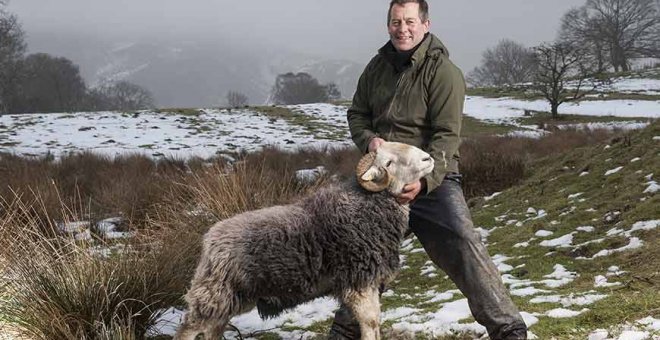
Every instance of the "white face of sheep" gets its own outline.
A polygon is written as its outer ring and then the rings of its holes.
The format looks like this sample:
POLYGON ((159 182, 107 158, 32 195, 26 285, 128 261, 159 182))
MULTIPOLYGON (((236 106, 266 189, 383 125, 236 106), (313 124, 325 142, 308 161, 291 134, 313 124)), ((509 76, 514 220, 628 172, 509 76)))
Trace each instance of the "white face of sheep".
POLYGON ((430 155, 417 147, 401 143, 391 142, 385 142, 379 146, 377 150, 366 155, 361 159, 356 169, 356 173, 358 177, 358 181, 362 187, 369 191, 376 192, 388 189, 393 195, 397 195, 401 193, 403 188, 406 184, 413 183, 417 181, 431 172, 434 166, 434 162, 430 155))

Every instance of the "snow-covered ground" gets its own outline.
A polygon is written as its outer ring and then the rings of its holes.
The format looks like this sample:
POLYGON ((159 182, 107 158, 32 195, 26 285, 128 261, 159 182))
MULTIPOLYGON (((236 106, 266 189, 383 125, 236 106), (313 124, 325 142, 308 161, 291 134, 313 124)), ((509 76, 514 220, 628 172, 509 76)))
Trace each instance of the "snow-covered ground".
MULTIPOLYGON (((314 146, 340 146, 351 145, 346 119, 346 108, 329 104, 307 104, 290 106, 294 111, 305 115, 329 129, 328 133, 311 132, 303 126, 293 124, 283 119, 270 117, 251 109, 234 110, 200 109, 198 115, 167 114, 150 112, 128 113, 109 112, 7 115, 0 116, 0 151, 4 151, 27 155, 42 155, 48 153, 57 156, 67 152, 87 150, 111 156, 138 152, 155 156, 189 157, 193 155, 205 158, 222 153, 241 150, 253 151, 269 144, 286 150, 314 146)), ((525 101, 508 98, 487 98, 470 96, 466 100, 464 113, 480 120, 511 123, 512 119, 523 117, 524 110, 548 110, 547 103, 543 101, 525 101)), ((622 117, 660 117, 660 101, 644 101, 615 100, 611 101, 588 101, 577 104, 569 103, 560 106, 560 112, 587 115, 608 115, 622 117)), ((644 124, 631 122, 626 124, 616 123, 608 126, 641 128, 644 124)), ((538 136, 539 132, 526 127, 520 127, 525 131, 519 135, 538 136)))
MULTIPOLYGON (((465 114, 481 120, 498 121, 510 122, 512 118, 520 118, 524 117, 524 110, 549 111, 548 103, 543 100, 526 101, 508 98, 491 98, 475 97, 467 96, 464 110, 465 114)), ((576 103, 564 103, 559 108, 560 113, 565 114, 574 114, 596 116, 639 117, 660 117, 660 101, 611 100, 607 101, 584 101, 576 103)))
POLYGON ((291 124, 282 119, 272 118, 249 109, 235 110, 200 109, 198 115, 166 114, 146 111, 137 113, 97 112, 7 115, 0 116, 0 150, 27 155, 42 155, 48 153, 56 156, 72 151, 90 151, 111 156, 137 152, 155 156, 171 156, 181 158, 197 156, 206 158, 220 153, 243 150, 254 151, 266 145, 274 145, 288 150, 303 146, 326 145, 346 145, 349 141, 346 122, 338 122, 339 118, 345 116, 345 108, 326 104, 318 104, 291 107, 295 110, 300 110, 329 126, 340 124, 337 129, 343 128, 346 137, 341 141, 319 138, 300 126, 291 124))
MULTIPOLYGON (((293 110, 312 117, 317 122, 337 130, 332 135, 314 134, 303 127, 247 109, 235 110, 200 109, 199 115, 192 116, 149 112, 131 113, 101 112, 93 113, 0 115, 0 150, 25 155, 63 154, 67 152, 87 150, 108 155, 139 152, 154 156, 189 157, 193 155, 207 157, 226 152, 240 150, 253 151, 269 144, 287 150, 314 145, 342 146, 351 144, 345 117, 347 108, 328 104, 291 105, 293 110)), ((541 318, 568 318, 586 312, 591 304, 607 296, 607 287, 620 284, 617 277, 623 274, 616 266, 594 278, 593 288, 563 296, 554 290, 571 282, 580 275, 558 264, 539 281, 521 280, 509 274, 514 268, 506 262, 512 259, 503 254, 493 256, 505 283, 513 295, 529 298, 532 303, 551 303, 555 306, 542 313, 522 313, 527 324, 532 327, 541 318)), ((382 318, 393 322, 393 330, 400 332, 421 332, 435 336, 467 331, 478 336, 486 332, 483 327, 473 322, 462 323, 470 314, 466 299, 457 291, 425 291, 414 297, 441 303, 435 312, 422 312, 412 305, 382 311, 382 318)), ((254 311, 236 317, 231 321, 243 334, 265 330, 277 333, 285 339, 306 339, 314 334, 301 331, 286 331, 288 325, 303 326, 331 318, 338 304, 333 299, 324 298, 312 301, 274 319, 262 321, 254 311)), ((660 118, 660 101, 617 101, 591 101, 560 106, 561 113, 660 118)), ((464 114, 483 120, 504 121, 522 117, 525 109, 548 110, 546 102, 467 97, 464 114)), ((651 316, 614 328, 594 330, 588 339, 657 339, 660 333, 660 320, 651 316)), ((593 227, 583 226, 570 233, 559 235, 543 230, 527 241, 519 243, 514 247, 580 247, 572 243, 574 234, 593 232, 593 227)), ((658 228, 660 220, 640 221, 624 229, 611 230, 604 238, 591 241, 599 242, 608 237, 627 237, 630 243, 621 248, 605 250, 593 256, 605 256, 640 246, 644 242, 637 236, 637 231, 658 228)), ((516 228, 529 221, 547 218, 547 211, 531 207, 525 211, 498 217, 499 228, 516 228)), ((151 332, 173 334, 181 318, 182 311, 171 309, 162 312, 159 324, 151 332)), ((408 241, 402 245, 403 270, 411 270, 405 264, 406 257, 424 251, 408 241)), ((430 277, 439 275, 433 265, 428 263, 419 274, 430 277)), ((645 185, 650 196, 657 191, 657 184, 650 175, 645 185)), ((382 296, 404 301, 411 296, 389 291, 382 296)), ((486 242, 491 230, 480 229, 480 233, 486 242)), ((656 92, 660 85, 653 82, 645 87, 656 92)), ((568 200, 585 199, 575 192, 568 200)), ((635 86, 621 85, 619 89, 636 90, 635 86)), ((497 193, 487 198, 489 204, 497 199, 497 193)), ((592 258, 575 259, 588 262, 592 258)))
POLYGON ((601 93, 603 91, 617 92, 624 93, 639 93, 643 94, 656 95, 660 94, 660 79, 644 78, 625 78, 621 77, 619 78, 612 79, 612 84, 601 89, 601 93))

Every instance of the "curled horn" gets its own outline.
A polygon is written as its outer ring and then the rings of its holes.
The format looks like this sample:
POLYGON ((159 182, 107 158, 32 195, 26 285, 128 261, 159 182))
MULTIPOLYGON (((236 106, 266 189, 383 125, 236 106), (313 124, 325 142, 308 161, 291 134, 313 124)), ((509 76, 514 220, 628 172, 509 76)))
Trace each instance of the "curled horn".
POLYGON ((391 182, 391 178, 388 171, 384 170, 385 176, 371 180, 367 181, 362 179, 362 177, 373 164, 376 157, 376 152, 370 152, 362 157, 358 163, 356 167, 356 174, 358 183, 362 186, 365 190, 373 192, 379 192, 387 189, 391 182))

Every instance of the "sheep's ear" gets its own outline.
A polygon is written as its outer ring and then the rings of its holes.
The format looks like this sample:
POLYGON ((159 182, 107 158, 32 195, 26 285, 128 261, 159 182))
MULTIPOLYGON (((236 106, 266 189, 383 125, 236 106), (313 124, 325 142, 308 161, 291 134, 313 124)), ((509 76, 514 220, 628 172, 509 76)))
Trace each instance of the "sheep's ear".
POLYGON ((381 176, 381 172, 377 167, 373 166, 371 166, 360 178, 364 181, 371 181, 381 176))
POLYGON ((373 164, 376 157, 375 152, 371 152, 363 156, 356 168, 356 176, 359 184, 368 191, 377 192, 387 189, 391 181, 389 174, 385 169, 380 169, 373 164))
POLYGON ((387 170, 383 168, 378 168, 374 166, 369 169, 365 174, 358 179, 358 183, 365 189, 372 192, 379 192, 387 189, 390 184, 392 179, 387 170))

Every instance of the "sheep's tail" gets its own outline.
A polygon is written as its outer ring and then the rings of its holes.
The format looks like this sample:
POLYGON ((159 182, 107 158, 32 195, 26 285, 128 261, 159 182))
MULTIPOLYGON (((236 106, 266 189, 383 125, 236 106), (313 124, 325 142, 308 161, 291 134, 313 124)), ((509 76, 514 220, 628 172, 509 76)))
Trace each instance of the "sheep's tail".
POLYGON ((196 319, 204 319, 220 317, 231 314, 240 309, 240 302, 237 295, 230 285, 228 274, 230 271, 226 258, 219 261, 212 259, 205 255, 202 258, 198 266, 190 288, 185 297, 186 302, 188 303, 189 313, 196 319))

